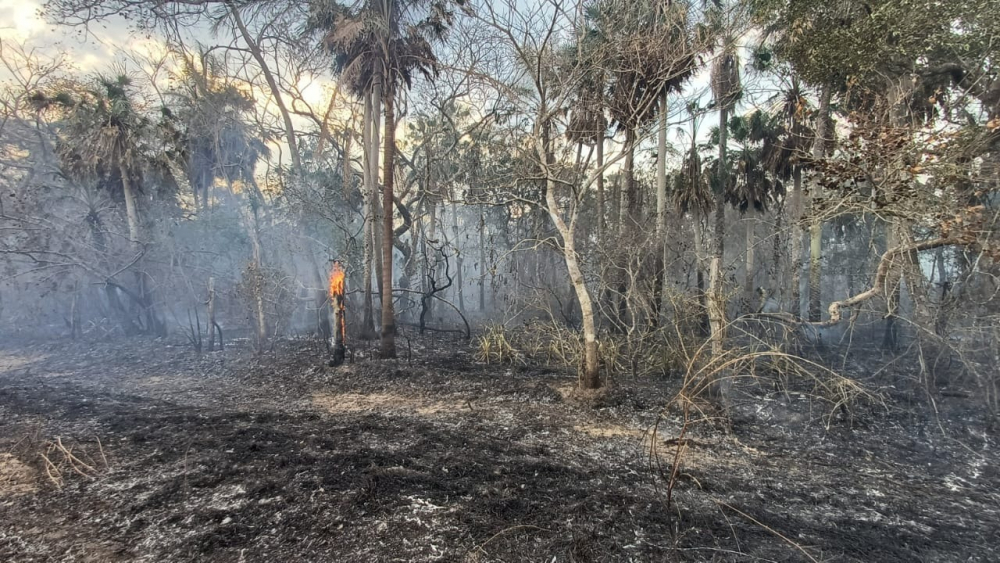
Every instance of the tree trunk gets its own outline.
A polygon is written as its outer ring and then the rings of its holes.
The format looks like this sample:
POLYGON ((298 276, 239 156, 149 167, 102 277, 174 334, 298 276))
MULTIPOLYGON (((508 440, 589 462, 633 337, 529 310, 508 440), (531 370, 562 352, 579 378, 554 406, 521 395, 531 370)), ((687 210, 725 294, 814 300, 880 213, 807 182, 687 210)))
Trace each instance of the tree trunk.
POLYGON ((621 181, 623 174, 619 171, 614 178, 611 189, 611 204, 610 215, 612 224, 611 229, 614 234, 619 234, 623 231, 621 230, 622 200, 622 190, 621 181))
POLYGON ((456 249, 456 278, 458 307, 461 314, 465 315, 463 266, 464 262, 459 242, 460 237, 459 231, 458 206, 457 201, 453 201, 452 210, 453 218, 453 243, 456 249))
POLYGON ((342 181, 343 195, 346 201, 350 198, 353 185, 353 172, 351 162, 352 138, 352 131, 348 128, 345 132, 344 137, 342 171, 342 181))
POLYGON ((358 335, 361 339, 370 340, 375 338, 374 317, 373 311, 372 280, 374 272, 373 226, 374 222, 374 208, 377 203, 376 196, 377 190, 374 186, 373 178, 375 177, 372 166, 373 159, 372 154, 374 144, 372 140, 373 117, 372 92, 366 92, 364 102, 364 110, 362 131, 363 157, 363 186, 362 191, 363 213, 363 228, 362 226, 364 272, 362 314, 362 325, 358 335))
POLYGON ((627 232, 638 226, 640 204, 637 184, 634 173, 635 131, 631 128, 626 130, 626 152, 623 169, 625 176, 625 189, 623 195, 624 202, 621 206, 619 221, 622 228, 627 232))
POLYGON ((396 358, 395 337, 396 332, 392 290, 393 282, 393 230, 394 204, 393 199, 394 181, 395 136, 394 93, 391 83, 387 83, 384 98, 385 114, 383 212, 382 269, 381 307, 382 311, 381 340, 380 353, 382 358, 396 358))
POLYGON ((379 202, 380 189, 379 158, 381 145, 380 120, 382 108, 383 89, 381 77, 376 76, 373 87, 372 105, 371 153, 370 151, 372 180, 372 227, 371 232, 373 240, 375 276, 378 292, 380 308, 383 300, 383 272, 382 233, 383 210, 379 202))
POLYGON ((598 346, 593 305, 589 291, 584 280, 575 249, 574 233, 571 227, 565 223, 560 215, 561 211, 555 197, 556 183, 551 179, 547 180, 546 200, 548 211, 563 240, 563 253, 570 279, 580 306, 584 336, 584 348, 583 367, 579 375, 578 388, 586 390, 601 388, 599 368, 598 346))
POLYGON ((209 334, 208 349, 209 353, 214 351, 215 337, 215 326, 216 322, 215 311, 215 281, 214 277, 209 277, 208 281, 207 322, 209 334))
MULTIPOLYGON (((431 281, 438 282, 437 254, 432 246, 429 250, 425 240, 423 250, 424 262, 428 271, 424 277, 425 292, 430 292, 431 281)), ((429 223, 428 228, 428 238, 435 245, 437 242, 437 204, 431 200, 428 216, 429 223)), ((432 317, 436 300, 432 299, 426 304, 427 314, 432 317)))
POLYGON ((783 303, 785 294, 785 287, 783 274, 784 270, 782 266, 784 253, 783 252, 783 231, 784 215, 788 206, 783 202, 777 211, 775 219, 772 243, 772 255, 768 279, 769 287, 769 295, 774 297, 775 301, 779 304, 783 303))
POLYGON ((485 225, 485 213, 481 205, 480 211, 479 234, 479 260, 480 264, 478 285, 479 297, 479 308, 480 312, 485 312, 485 287, 486 265, 485 225))
POLYGON ((698 326, 701 335, 706 336, 710 335, 710 326, 708 318, 707 297, 705 285, 705 280, 703 264, 703 259, 705 255, 703 229, 701 215, 701 211, 694 211, 693 216, 694 241, 695 253, 696 287, 696 296, 698 304, 698 326))
MULTIPOLYGON (((148 276, 144 270, 145 258, 140 258, 136 265, 135 277, 139 292, 139 304, 146 319, 146 333, 161 335, 165 335, 165 327, 160 321, 156 313, 152 292, 147 282, 148 276)), ((138 207, 135 193, 126 167, 120 163, 119 168, 122 181, 123 195, 125 200, 127 220, 130 240, 138 250, 141 234, 138 207)))
POLYGON ((746 217, 746 259, 744 277, 744 296, 746 307, 746 312, 753 312, 758 308, 754 305, 756 294, 754 283, 755 255, 755 219, 751 217, 746 217))
POLYGON ((130 241, 137 244, 140 238, 140 225, 136 198, 127 169, 124 165, 120 165, 119 170, 122 181, 123 195, 125 202, 128 229, 130 241))
POLYGON ((658 305, 660 326, 665 325, 668 299, 668 274, 666 270, 668 258, 668 247, 666 243, 666 209, 667 187, 666 162, 667 152, 668 108, 668 93, 665 88, 661 95, 661 109, 658 136, 657 171, 657 210, 656 243, 661 250, 661 264, 659 269, 660 283, 659 289, 660 293, 658 305))
POLYGON ((810 322, 817 322, 822 320, 821 299, 821 276, 822 272, 821 263, 822 241, 822 223, 817 220, 813 220, 809 228, 810 242, 809 285, 809 297, 808 318, 810 322))
POLYGON ((264 300, 264 275, 262 263, 262 254, 259 227, 259 221, 258 210, 252 210, 253 222, 251 229, 253 272, 255 278, 252 283, 256 318, 256 350, 258 354, 263 353, 267 340, 267 330, 264 300))
POLYGON ((724 348, 726 314, 725 295, 723 285, 722 265, 724 257, 725 213, 725 187, 728 181, 726 157, 727 147, 727 108, 721 108, 720 113, 719 140, 719 170, 722 178, 720 187, 713 196, 715 200, 713 249, 709 269, 709 284, 707 304, 711 334, 711 349, 713 357, 720 358, 724 348))
MULTIPOLYGON (((602 172, 597 179, 597 225, 598 241, 603 244, 605 241, 605 204, 604 173, 602 172)), ((602 169, 604 165, 604 136, 602 131, 599 139, 596 140, 596 150, 597 168, 602 169)))
POLYGON ((330 296, 331 320, 331 358, 330 365, 335 366, 339 365, 344 362, 346 353, 345 330, 346 323, 344 305, 344 293, 330 296))
MULTIPOLYGON (((897 263, 889 265, 889 272, 886 277, 886 310, 883 340, 882 345, 883 349, 895 352, 898 348, 898 330, 897 321, 899 305, 900 289, 902 278, 902 268, 898 256, 893 258, 897 263)), ((885 223, 886 236, 886 252, 899 246, 902 242, 894 226, 890 223, 885 223)))
MULTIPOLYGON (((821 305, 821 282, 822 224, 816 204, 821 188, 818 180, 814 185, 812 191, 812 221, 810 226, 809 306, 808 311, 809 321, 814 322, 820 321, 822 316, 821 305)), ((829 133, 829 117, 832 88, 827 85, 822 88, 819 111, 819 119, 816 129, 816 138, 813 145, 812 151, 814 159, 820 159, 824 157, 827 140, 829 133)))
POLYGON ((803 232, 799 224, 801 217, 802 195, 801 168, 797 165, 793 171, 793 189, 792 204, 788 207, 793 216, 790 227, 790 266, 791 270, 790 291, 791 312, 796 318, 800 318, 802 313, 801 292, 802 252, 803 232))

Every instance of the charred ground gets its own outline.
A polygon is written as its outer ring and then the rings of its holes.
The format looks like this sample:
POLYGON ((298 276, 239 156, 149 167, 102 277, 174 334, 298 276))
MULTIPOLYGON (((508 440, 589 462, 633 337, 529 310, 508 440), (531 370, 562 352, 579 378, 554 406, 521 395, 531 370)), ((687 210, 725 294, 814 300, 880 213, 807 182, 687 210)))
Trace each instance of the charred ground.
POLYGON ((827 429, 829 407, 798 393, 774 393, 766 381, 740 386, 728 423, 692 428, 671 507, 666 506, 664 473, 672 463, 679 422, 676 413, 662 411, 678 385, 673 381, 622 381, 597 401, 571 397, 573 374, 477 364, 464 344, 431 338, 411 343, 407 360, 378 361, 356 351, 353 363, 334 369, 322 368, 322 349, 309 341, 284 342, 262 359, 239 347, 197 357, 187 348, 163 342, 7 344, 0 351, 0 559, 7 561, 763 561, 990 561, 1000 559, 1000 477, 996 442, 962 398, 940 398, 936 418, 923 403, 893 392, 889 380, 870 380, 887 391, 887 406, 838 414, 827 429), (79 464, 49 446, 58 438, 79 464), (46 452, 59 473, 55 476, 41 454, 46 452))

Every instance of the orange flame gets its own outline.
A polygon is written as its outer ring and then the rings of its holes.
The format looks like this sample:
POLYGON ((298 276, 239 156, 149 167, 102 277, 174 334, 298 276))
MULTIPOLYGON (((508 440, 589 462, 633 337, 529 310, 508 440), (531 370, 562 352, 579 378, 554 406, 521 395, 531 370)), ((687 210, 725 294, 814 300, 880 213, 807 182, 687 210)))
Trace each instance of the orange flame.
POLYGON ((329 294, 332 301, 336 297, 343 297, 345 289, 345 273, 339 262, 334 262, 333 269, 330 276, 329 285, 329 294))
POLYGON ((335 328, 340 331, 341 343, 346 341, 345 301, 345 273, 339 261, 335 261, 330 275, 329 286, 329 293, 331 305, 339 310, 339 327, 335 328))

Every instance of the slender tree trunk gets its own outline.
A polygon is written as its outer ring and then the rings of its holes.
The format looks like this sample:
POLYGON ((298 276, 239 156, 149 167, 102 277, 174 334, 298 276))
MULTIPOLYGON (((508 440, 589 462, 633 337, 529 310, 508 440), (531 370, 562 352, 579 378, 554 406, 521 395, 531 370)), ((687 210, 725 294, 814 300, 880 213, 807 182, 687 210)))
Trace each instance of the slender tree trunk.
MULTIPOLYGON (((885 298, 887 311, 885 318, 884 333, 882 347, 888 351, 896 351, 898 347, 898 330, 897 321, 900 297, 900 285, 902 278, 902 266, 899 262, 899 256, 894 256, 897 263, 890 265, 890 271, 886 278, 886 294, 885 298)), ((894 225, 886 222, 885 226, 886 234, 886 252, 899 246, 901 241, 894 225)))
POLYGON ((787 206, 784 202, 775 214, 775 219, 772 243, 772 255, 768 282, 770 291, 768 294, 773 296, 778 304, 783 303, 785 294, 784 279, 783 274, 784 270, 782 266, 783 256, 783 221, 787 206))
POLYGON ((611 227, 613 234, 621 234, 622 198, 622 189, 621 182, 623 174, 620 171, 613 179, 611 191, 611 219, 612 223, 611 227))
MULTIPOLYGON (((605 211, 606 203, 605 199, 604 172, 597 177, 597 227, 598 239, 601 243, 605 243, 605 211)), ((604 136, 602 131, 599 139, 596 140, 596 157, 598 170, 604 167, 604 136)))
POLYGON ((214 351, 215 337, 215 326, 216 322, 215 307, 215 281, 214 277, 209 277, 208 281, 207 320, 209 334, 208 349, 209 353, 214 351))
POLYGON ((385 89, 384 102, 385 109, 384 154, 383 222, 382 260, 382 317, 380 353, 383 358, 396 358, 395 335, 396 330, 392 291, 393 281, 393 230, 394 204, 393 199, 394 179, 395 135, 394 92, 390 82, 385 89))
POLYGON ((660 278, 659 321, 663 325, 666 321, 668 297, 668 272, 666 271, 668 259, 668 248, 666 242, 666 210, 667 188, 666 162, 667 150, 668 108, 668 93, 665 88, 661 95, 661 107, 658 137, 657 172, 657 244, 661 250, 659 274, 660 278))
POLYGON ((723 286, 722 263, 724 258, 725 212, 725 190, 728 180, 726 156, 727 148, 727 119, 728 109, 723 107, 720 111, 720 119, 719 134, 720 138, 719 155, 719 169, 722 179, 720 188, 715 192, 714 229, 713 249, 709 268, 708 311, 711 330, 711 348, 713 357, 719 358, 723 352, 724 346, 726 315, 725 295, 723 286))
POLYGON ((563 254, 571 282, 580 306, 584 336, 584 350, 583 367, 579 375, 578 387, 585 390, 601 388, 599 369, 598 343, 596 336, 596 325, 592 300, 580 268, 575 246, 575 239, 571 221, 568 226, 561 216, 561 212, 555 196, 556 183, 551 179, 547 180, 546 200, 548 211, 563 241, 563 254))
POLYGON ((624 161, 625 187, 623 194, 624 203, 621 205, 619 223, 625 232, 629 232, 638 225, 640 204, 638 191, 634 173, 635 131, 631 128, 626 130, 626 153, 624 161))
POLYGON ((704 336, 710 335, 710 326, 708 316, 707 294, 706 294, 704 270, 704 259, 705 253, 702 220, 700 211, 693 211, 693 221, 695 256, 696 284, 696 296, 699 307, 698 312, 698 326, 701 334, 704 336))
POLYGON ((454 244, 457 253, 456 258, 456 288, 459 311, 464 315, 465 314, 464 293, 464 284, 463 271, 464 259, 460 247, 458 208, 457 201, 454 201, 452 207, 453 230, 454 244))
POLYGON ((744 297, 747 309, 746 312, 752 312, 757 309, 754 305, 756 293, 754 283, 755 255, 755 219, 748 216, 746 220, 746 259, 744 277, 744 297))
POLYGON ((485 213, 481 205, 480 208, 479 235, 479 261, 480 265, 479 272, 478 288, 479 296, 479 308, 480 312, 485 312, 485 287, 486 265, 485 223, 485 213))
POLYGON ((253 208, 252 213, 253 224, 251 228, 252 255, 254 275, 253 286, 256 320, 256 350, 258 354, 263 353, 267 340, 267 330, 264 300, 264 274, 263 270, 258 211, 253 208))
MULTIPOLYGON (((135 277, 139 292, 140 303, 139 303, 146 320, 146 331, 152 334, 165 335, 165 327, 160 321, 155 309, 152 292, 148 283, 148 276, 144 268, 146 260, 141 257, 136 266, 135 277)), ((138 251, 141 236, 139 215, 136 195, 127 168, 121 163, 119 169, 121 176, 130 239, 138 251)))
POLYGON ((345 294, 341 294, 331 295, 329 300, 331 323, 331 359, 330 363, 333 367, 344 363, 346 353, 345 330, 346 324, 344 304, 345 294))
POLYGON ((821 283, 822 269, 821 264, 822 242, 822 223, 817 220, 813 220, 809 227, 810 243, 809 280, 809 298, 808 317, 810 322, 816 322, 821 321, 822 316, 821 303, 821 283))
POLYGON ((657 166, 657 241, 664 242, 666 227, 666 207, 667 185, 666 166, 668 114, 667 108, 668 98, 667 92, 665 89, 661 96, 661 108, 658 135, 657 166))
POLYGON ((372 92, 366 92, 364 102, 364 109, 362 133, 363 153, 363 185, 362 194, 364 223, 362 228, 364 272, 362 314, 362 325, 358 336, 365 340, 375 339, 374 316, 373 311, 372 280, 374 272, 374 255, 373 242, 374 209, 377 204, 376 195, 377 191, 373 180, 374 176, 372 164, 373 160, 372 155, 374 144, 372 140, 373 117, 372 92))
POLYGON ((345 200, 349 199, 353 186, 353 172, 351 162, 352 139, 353 135, 351 130, 348 127, 344 135, 342 171, 342 181, 343 193, 345 200))
POLYGON ((380 308, 383 302, 383 272, 382 233, 383 210, 379 202, 379 197, 382 192, 380 188, 381 184, 379 174, 379 159, 381 143, 380 118, 382 110, 383 88, 381 77, 376 76, 373 88, 372 102, 373 106, 372 111, 371 151, 370 155, 372 176, 372 232, 374 254, 375 276, 378 292, 380 308))
POLYGON ((119 168, 122 181, 123 194, 125 202, 127 221, 130 241, 137 244, 140 238, 140 226, 138 210, 136 198, 128 172, 127 168, 122 164, 119 168))
MULTIPOLYGON (((821 284, 822 222, 816 205, 821 187, 818 180, 813 187, 812 200, 812 220, 810 227, 809 310, 809 320, 813 322, 819 322, 822 316, 821 305, 821 284)), ((816 129, 816 139, 813 146, 813 158, 819 159, 824 157, 827 139, 829 135, 829 117, 832 88, 826 84, 822 90, 820 99, 819 118, 816 129)))
POLYGON ((789 211, 793 214, 794 219, 790 227, 790 266, 791 270, 790 291, 791 311, 795 317, 800 318, 802 313, 801 294, 802 252, 803 233, 799 223, 802 209, 802 172, 800 167, 796 166, 793 171, 793 188, 792 203, 789 207, 789 211))
MULTIPOLYGON (((438 274, 438 259, 436 251, 431 247, 429 253, 426 243, 424 249, 425 262, 428 266, 428 271, 425 277, 426 287, 426 291, 430 291, 431 280, 436 283, 439 279, 438 274)), ((428 217, 429 221, 428 232, 428 237, 430 241, 437 242, 437 228, 438 224, 437 211, 437 203, 432 201, 430 207, 428 217)), ((426 303, 426 314, 432 317, 436 301, 432 299, 426 303)))

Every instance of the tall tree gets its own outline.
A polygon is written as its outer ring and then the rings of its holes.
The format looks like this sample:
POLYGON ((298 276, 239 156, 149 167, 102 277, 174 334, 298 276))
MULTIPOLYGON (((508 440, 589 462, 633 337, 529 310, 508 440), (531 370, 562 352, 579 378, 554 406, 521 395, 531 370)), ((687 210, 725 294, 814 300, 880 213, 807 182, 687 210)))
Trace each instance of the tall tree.
POLYGON ((711 85, 716 106, 719 112, 719 149, 717 167, 718 173, 714 188, 714 214, 712 251, 709 269, 709 285, 707 303, 711 333, 711 347, 713 356, 720 357, 723 351, 726 325, 726 306, 722 263, 724 258, 725 216, 726 194, 730 181, 727 161, 728 141, 728 119, 729 113, 741 95, 741 86, 739 68, 739 59, 736 53, 735 43, 731 37, 726 37, 723 41, 722 49, 712 69, 711 85))
MULTIPOLYGON (((401 90, 411 87, 415 73, 421 73, 430 80, 437 71, 436 60, 431 43, 442 38, 453 19, 452 5, 464 5, 464 0, 368 0, 353 9, 321 0, 313 6, 310 28, 323 32, 323 42, 335 56, 335 65, 342 77, 360 98, 369 92, 384 108, 382 214, 382 302, 381 355, 386 358, 395 357, 395 317, 392 297, 394 232, 395 131, 396 127, 395 105, 401 90)), ((378 113, 376 105, 372 111, 375 121, 378 113)), ((374 145, 377 137, 369 141, 374 145)))
POLYGON ((161 165, 151 145, 154 135, 151 120, 138 109, 133 99, 133 83, 124 68, 119 68, 111 75, 97 75, 90 86, 77 93, 63 93, 47 101, 42 94, 37 95, 37 103, 57 103, 69 110, 69 118, 63 130, 59 151, 67 173, 81 181, 94 182, 108 189, 124 203, 129 240, 137 254, 135 276, 138 289, 137 299, 145 318, 145 331, 157 334, 165 333, 165 325, 157 314, 149 274, 143 270, 145 245, 139 198, 146 172, 161 165))

